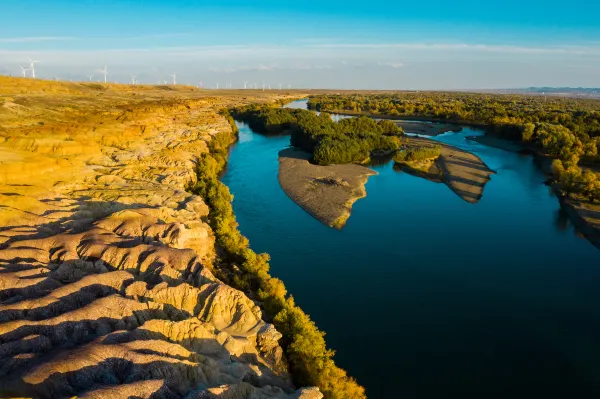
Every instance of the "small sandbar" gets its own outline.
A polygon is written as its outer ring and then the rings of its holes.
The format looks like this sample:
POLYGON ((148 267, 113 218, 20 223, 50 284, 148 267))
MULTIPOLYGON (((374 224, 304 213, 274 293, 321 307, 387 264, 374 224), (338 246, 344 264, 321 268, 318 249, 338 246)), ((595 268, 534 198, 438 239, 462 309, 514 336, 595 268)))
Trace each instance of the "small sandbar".
POLYGON ((440 155, 427 171, 427 173, 422 173, 401 169, 415 175, 436 182, 442 182, 464 200, 470 203, 477 203, 482 197, 485 184, 490 180, 490 175, 494 173, 480 158, 473 154, 449 145, 424 138, 414 137, 408 137, 405 144, 416 146, 431 146, 433 143, 441 147, 440 155))
POLYGON ((462 129, 462 127, 458 125, 438 122, 426 122, 414 121, 392 120, 406 132, 416 134, 430 136, 435 136, 449 132, 460 132, 462 129))
POLYGON ((353 203, 357 200, 366 196, 365 184, 370 176, 378 173, 364 166, 353 164, 333 165, 325 166, 310 164, 311 154, 292 148, 288 148, 279 152, 279 182, 286 195, 307 212, 327 226, 341 229, 345 224, 351 213, 353 203))

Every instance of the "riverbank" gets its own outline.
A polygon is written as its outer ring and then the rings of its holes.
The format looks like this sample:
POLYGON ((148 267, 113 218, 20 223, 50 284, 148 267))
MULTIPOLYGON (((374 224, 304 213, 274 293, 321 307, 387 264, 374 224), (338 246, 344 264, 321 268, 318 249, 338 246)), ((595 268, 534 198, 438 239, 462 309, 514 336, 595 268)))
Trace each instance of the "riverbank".
MULTIPOLYGON (((600 205, 591 202, 582 198, 569 198, 561 196, 560 193, 556 192, 561 207, 566 213, 575 227, 596 247, 600 249, 600 205)), ((549 156, 541 153, 530 145, 526 145, 494 136, 488 133, 487 135, 466 137, 468 139, 486 145, 512 152, 518 153, 529 154, 533 156, 533 161, 538 168, 549 177, 553 175, 552 168, 552 163, 553 159, 549 156)))
POLYGON ((576 198, 559 197, 559 201, 562 208, 569 216, 574 225, 596 248, 600 249, 600 204, 595 204, 576 198))
POLYGON ((365 184, 370 176, 378 174, 374 171, 361 165, 351 164, 322 166, 309 163, 311 154, 292 148, 282 150, 279 154, 279 168, 278 177, 281 187, 288 197, 311 215, 329 227, 340 229, 344 226, 351 214, 352 206, 357 200, 366 196, 365 184))

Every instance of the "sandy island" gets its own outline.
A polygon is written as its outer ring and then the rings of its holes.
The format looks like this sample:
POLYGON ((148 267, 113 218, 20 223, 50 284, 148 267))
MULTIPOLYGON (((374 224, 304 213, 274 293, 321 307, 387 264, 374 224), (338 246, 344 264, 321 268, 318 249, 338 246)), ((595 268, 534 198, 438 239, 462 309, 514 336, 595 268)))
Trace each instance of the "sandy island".
POLYGON ((442 151, 436 161, 415 166, 397 164, 399 169, 416 176, 424 178, 434 182, 442 182, 464 200, 470 203, 476 203, 481 199, 485 185, 490 179, 490 175, 494 173, 480 158, 473 154, 449 145, 423 138, 415 137, 407 137, 405 143, 409 146, 422 146, 440 145, 442 151))
POLYGON ((354 164, 332 165, 327 166, 315 165, 309 162, 311 154, 292 148, 288 148, 279 152, 279 171, 278 178, 283 191, 297 204, 312 216, 328 226, 340 229, 344 226, 351 213, 352 206, 355 201, 366 196, 365 184, 370 176, 378 173, 366 167, 354 164))

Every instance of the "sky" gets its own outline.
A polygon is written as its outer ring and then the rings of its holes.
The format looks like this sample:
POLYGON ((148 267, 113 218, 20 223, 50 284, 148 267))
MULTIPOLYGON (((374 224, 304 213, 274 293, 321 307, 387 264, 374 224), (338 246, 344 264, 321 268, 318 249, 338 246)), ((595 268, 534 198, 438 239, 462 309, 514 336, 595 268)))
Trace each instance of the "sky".
POLYGON ((0 0, 0 74, 21 75, 20 65, 27 67, 29 58, 36 59, 35 70, 38 77, 65 80, 104 80, 99 70, 107 66, 109 81, 130 82, 133 74, 140 83, 172 82, 171 74, 177 74, 177 82, 215 88, 251 86, 306 88, 373 89, 489 89, 540 86, 600 87, 600 2, 591 0, 490 0, 359 1, 351 0, 252 1, 150 0, 0 0))

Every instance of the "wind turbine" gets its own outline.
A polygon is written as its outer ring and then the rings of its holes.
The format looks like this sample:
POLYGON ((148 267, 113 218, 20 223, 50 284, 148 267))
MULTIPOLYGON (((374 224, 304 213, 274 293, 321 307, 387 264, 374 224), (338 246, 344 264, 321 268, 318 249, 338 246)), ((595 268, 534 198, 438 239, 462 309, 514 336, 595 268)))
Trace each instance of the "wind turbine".
POLYGON ((136 75, 134 75, 130 74, 132 81, 132 85, 135 85, 136 84, 136 80, 134 79, 136 79, 136 75))
POLYGON ((106 65, 103 70, 99 71, 103 74, 104 74, 104 83, 107 83, 107 77, 109 74, 107 70, 107 69, 106 65))
POLYGON ((33 78, 35 79, 35 71, 34 64, 39 62, 40 61, 35 61, 30 58, 29 57, 30 65, 30 70, 33 78))
POLYGON ((26 77, 26 72, 29 70, 20 65, 22 76, 22 77, 26 77))
POLYGON ((262 86, 262 91, 265 91, 265 84, 263 81, 262 86))
POLYGON ((203 81, 200 81, 198 82, 199 84, 198 88, 203 88, 203 81))
POLYGON ((219 83, 216 83, 216 88, 218 91, 219 87, 219 83))
POLYGON ((292 89, 291 88, 291 86, 289 83, 288 85, 288 90, 292 89))
POLYGON ((283 89, 282 88, 282 84, 280 82, 279 86, 279 90, 283 89))
POLYGON ((248 81, 244 81, 244 89, 248 89, 247 88, 248 81))
POLYGON ((93 75, 86 75, 89 79, 89 81, 92 81, 92 78, 95 76, 93 75))
POLYGON ((170 75, 173 79, 173 85, 176 85, 176 73, 172 73, 174 74, 170 75))

